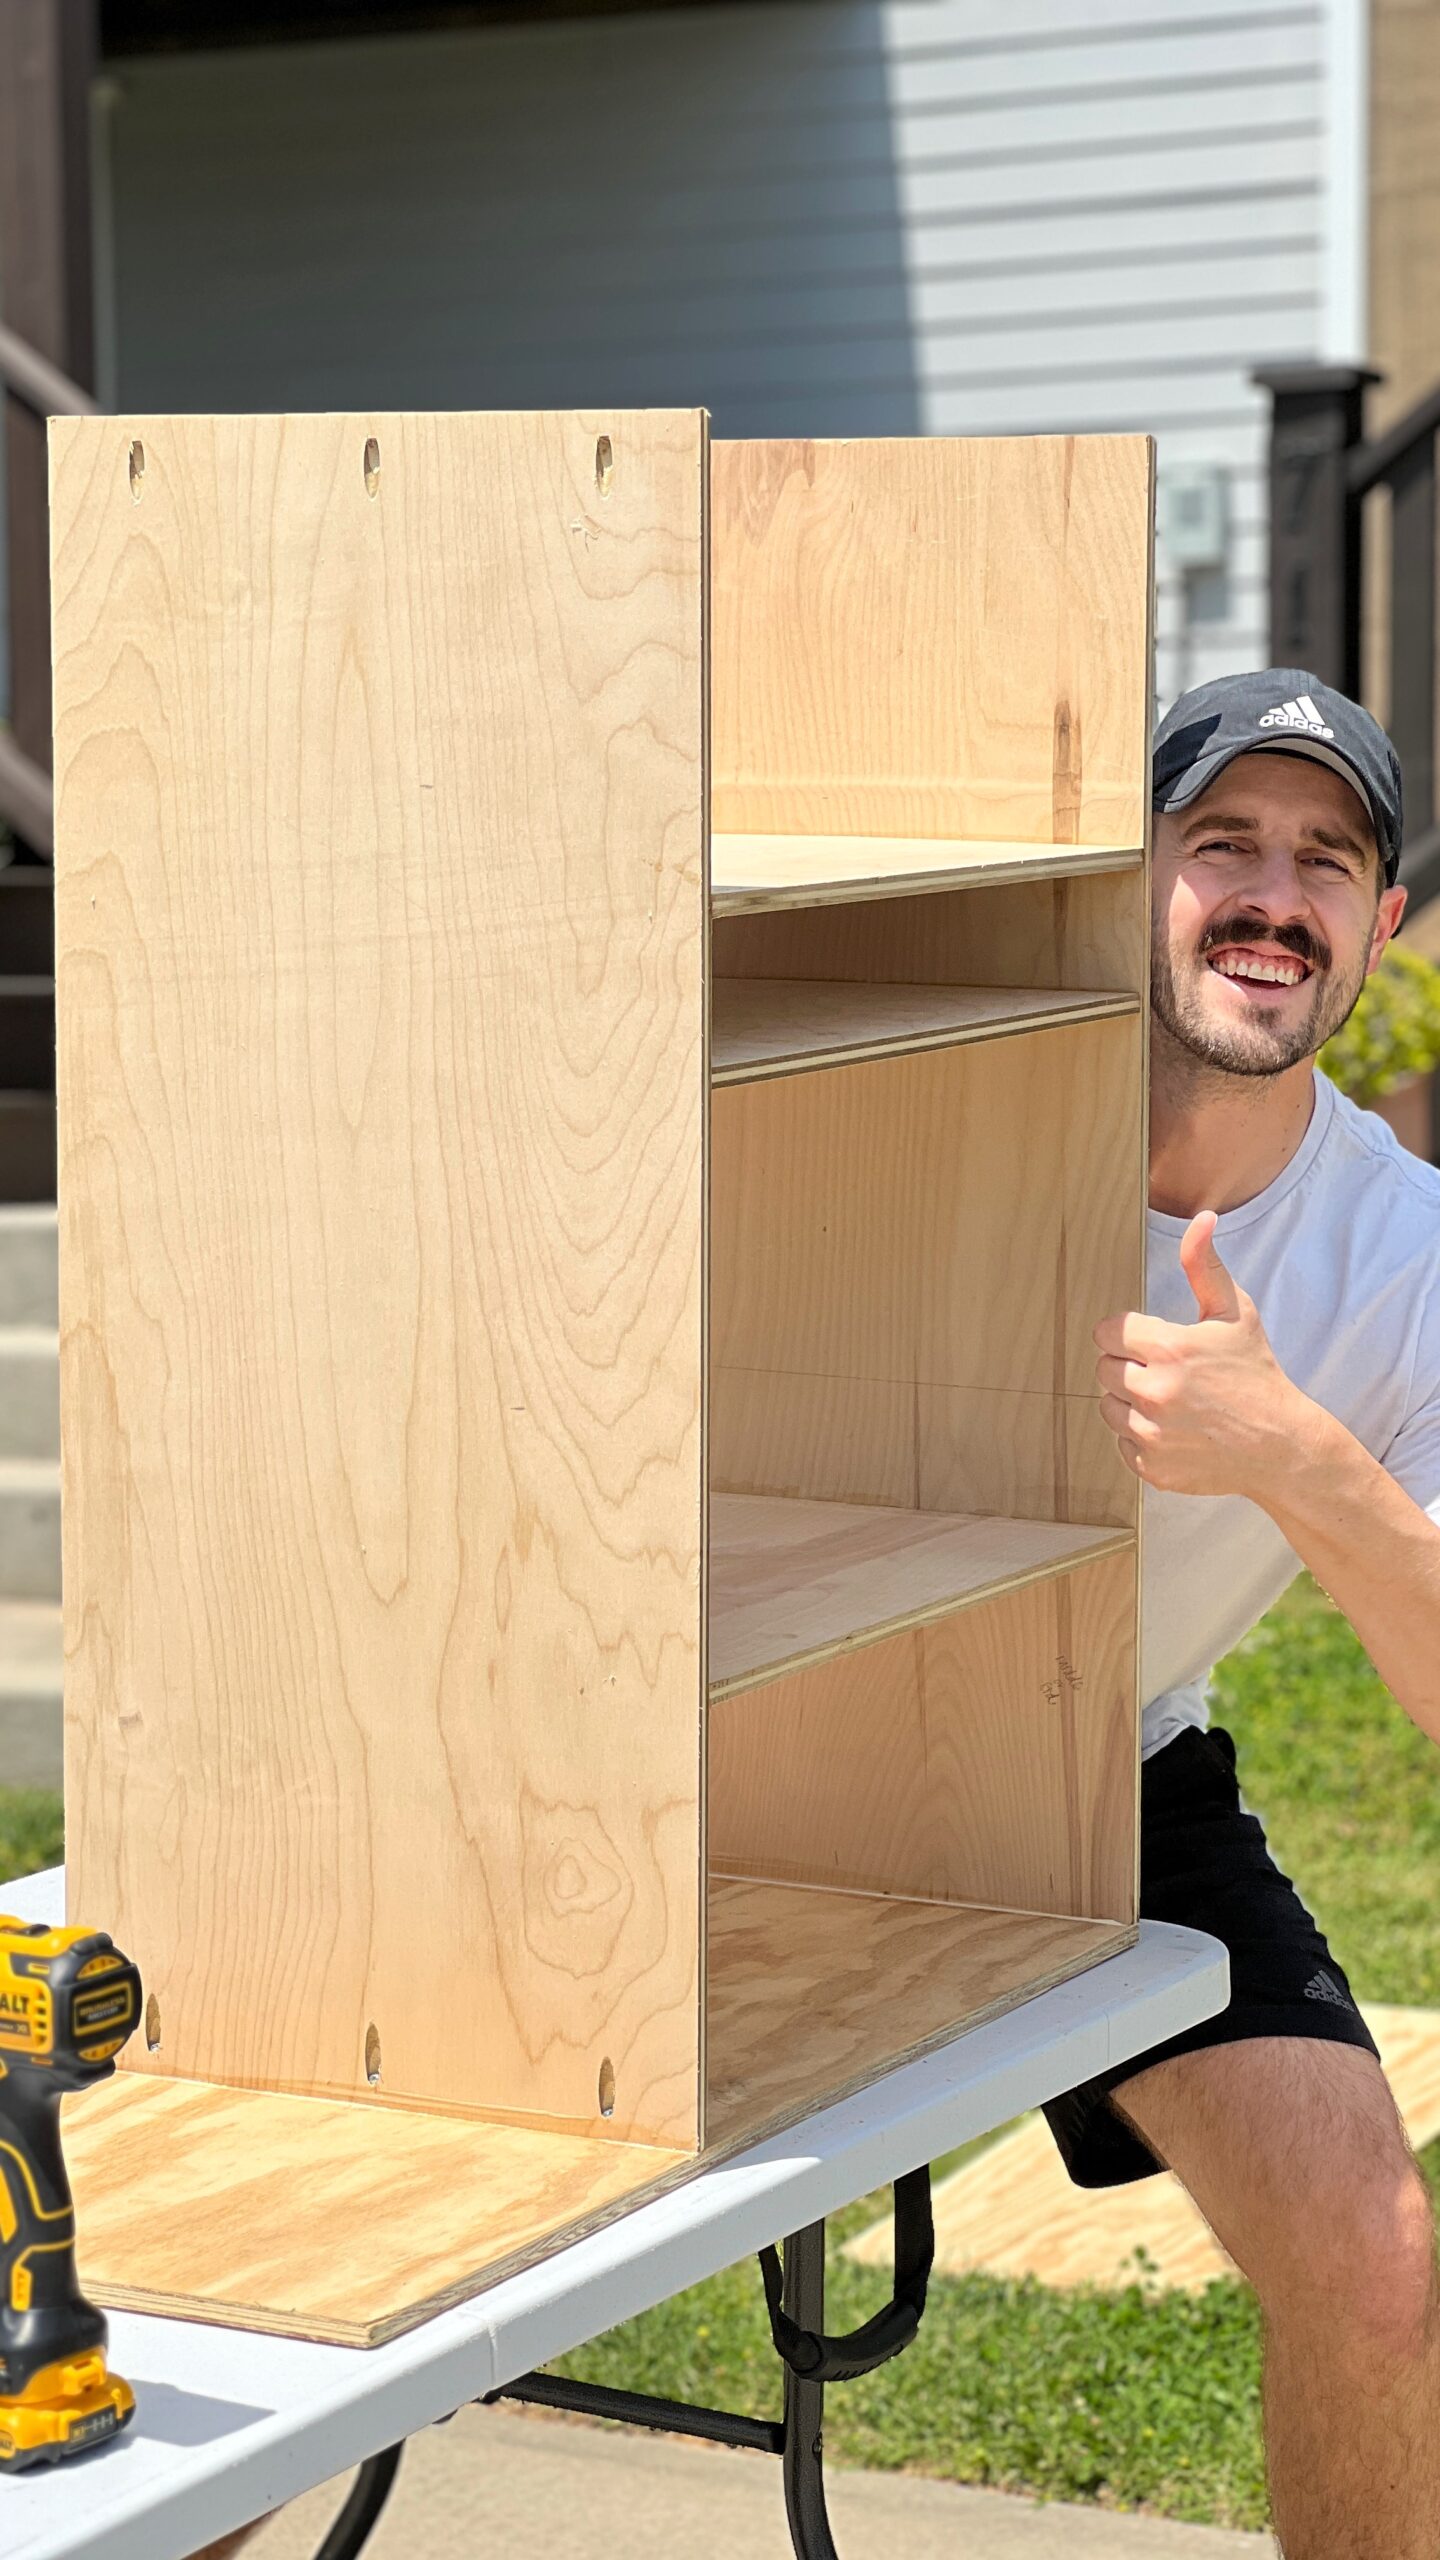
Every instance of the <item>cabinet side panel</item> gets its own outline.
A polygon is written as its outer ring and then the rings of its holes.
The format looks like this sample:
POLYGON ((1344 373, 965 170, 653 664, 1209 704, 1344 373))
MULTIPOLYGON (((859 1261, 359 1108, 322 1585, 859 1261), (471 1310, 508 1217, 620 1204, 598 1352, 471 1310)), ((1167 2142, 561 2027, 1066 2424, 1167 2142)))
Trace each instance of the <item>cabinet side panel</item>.
POLYGON ((721 442, 714 447, 714 823, 718 831, 986 838, 1061 845, 1138 847, 1144 842, 1151 445, 1144 436, 721 442))
POLYGON ((1099 1415, 1092 1327, 1103 1316, 1139 1304, 1137 1144, 1141 1023, 1134 1017, 720 1090, 713 1099, 711 1480, 720 1489, 1133 1527, 1137 1492, 1099 1415))
POLYGON ((1108 1557, 712 1707, 708 1725, 712 1871, 772 1880, 1130 1922, 1135 1912, 1135 1557, 1108 1557))
POLYGON ((72 1902, 134 1951, 159 2009, 160 2048, 137 2068, 283 2089, 392 2096, 688 2144, 697 2139, 702 1599, 702 1197, 704 1124, 703 419, 693 412, 632 417, 163 418, 65 423, 53 450, 68 1827, 72 1902))

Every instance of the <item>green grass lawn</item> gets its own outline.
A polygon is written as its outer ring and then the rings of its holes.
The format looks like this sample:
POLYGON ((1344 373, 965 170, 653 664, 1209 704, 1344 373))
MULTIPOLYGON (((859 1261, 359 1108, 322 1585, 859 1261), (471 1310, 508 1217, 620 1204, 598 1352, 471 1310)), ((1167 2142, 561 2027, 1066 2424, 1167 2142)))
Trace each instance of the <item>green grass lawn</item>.
POLYGON ((1244 1793, 1263 1818, 1278 1860, 1295 1879, 1325 1929, 1360 1999, 1440 2007, 1440 1930, 1436 1917, 1436 1879, 1440 1872, 1440 1754, 1388 1697, 1349 1627, 1306 1577, 1218 1671, 1216 1717, 1236 1734, 1244 1793))
POLYGON ((44 1791, 0 1788, 0 1883, 58 1863, 62 1853, 63 1831, 60 1797, 44 1791))
MULTIPOLYGON (((1259 2337, 1254 2299, 1239 2282, 1216 2283, 1199 2299, 1139 2282, 1121 2294, 1057 2294, 1037 2285, 978 2278, 936 2281, 920 2339, 895 2366, 830 2393, 826 2446, 835 2459, 1236 2526, 1266 2523, 1259 2425, 1259 2337)), ((1343 1620, 1303 1581, 1219 1671, 1217 1717, 1236 1734, 1245 1796, 1264 1816, 1279 1859, 1296 1877, 1362 1999, 1440 2006, 1440 1934, 1433 1916, 1433 1880, 1440 1865, 1440 1759, 1389 1699, 1343 1620)), ((559 2368, 612 2383, 774 2415, 779 2397, 756 2267, 750 2261, 594 2342, 559 2368)), ((0 1792, 0 1878, 51 1861, 59 1852, 59 1810, 54 1798, 0 1792)), ((834 2256, 826 2317, 833 2328, 853 2326, 880 2303, 885 2281, 834 2256)), ((885 2205, 870 2198, 831 2225, 836 2247, 885 2205)), ((1440 2196, 1440 2143, 1425 2163, 1440 2196)))

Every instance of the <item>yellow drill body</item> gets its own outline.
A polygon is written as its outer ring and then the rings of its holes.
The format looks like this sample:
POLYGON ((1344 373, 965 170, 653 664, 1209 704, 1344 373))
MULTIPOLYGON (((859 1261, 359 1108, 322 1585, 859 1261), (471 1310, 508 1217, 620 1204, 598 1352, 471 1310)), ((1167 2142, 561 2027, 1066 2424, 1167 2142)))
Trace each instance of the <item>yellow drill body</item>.
POLYGON ((73 2207, 59 2142, 60 2097, 112 2075, 116 2056, 139 2020, 140 1975, 104 1933, 82 1928, 53 1929, 0 1915, 0 2468, 17 2470, 84 2450, 118 2431, 134 2413, 134 2395, 105 2364, 106 2322, 77 2288, 73 2207))

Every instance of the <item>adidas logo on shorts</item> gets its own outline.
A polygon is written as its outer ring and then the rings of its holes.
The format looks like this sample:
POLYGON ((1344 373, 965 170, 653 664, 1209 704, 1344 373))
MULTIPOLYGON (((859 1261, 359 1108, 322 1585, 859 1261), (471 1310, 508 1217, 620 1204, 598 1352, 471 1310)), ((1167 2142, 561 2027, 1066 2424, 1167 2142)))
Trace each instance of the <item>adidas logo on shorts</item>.
POLYGON ((1296 729, 1326 740, 1333 739, 1334 731, 1325 724, 1312 697, 1307 695, 1290 700, 1262 715, 1257 726, 1296 729))
POLYGON ((1322 1970, 1314 1975, 1306 1986, 1303 1996, 1307 1999, 1343 2007, 1348 2009, 1353 2005, 1328 1973, 1322 1970))

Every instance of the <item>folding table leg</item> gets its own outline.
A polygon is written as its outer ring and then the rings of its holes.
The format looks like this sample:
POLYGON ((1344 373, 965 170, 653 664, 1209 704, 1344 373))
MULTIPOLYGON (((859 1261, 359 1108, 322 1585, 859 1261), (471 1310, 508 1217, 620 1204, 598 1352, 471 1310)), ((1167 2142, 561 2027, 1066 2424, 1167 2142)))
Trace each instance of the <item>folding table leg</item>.
POLYGON ((367 2459, 361 2466, 344 2505, 330 2527, 316 2555, 316 2560, 356 2560, 374 2527, 390 2494, 404 2449, 403 2442, 367 2459))
MULTIPOLYGON (((791 2540, 799 2560, 838 2560, 827 2511, 823 2466, 824 2384, 802 2376, 785 2365, 782 2476, 791 2540)), ((824 2329, 825 2226, 822 2220, 793 2235, 784 2245, 784 2310, 799 2328, 818 2334, 824 2329)))
MULTIPOLYGON (((823 2465, 824 2388, 828 2380, 855 2379, 890 2361, 912 2342, 922 2319, 934 2251, 929 2169, 922 2167, 896 2180, 896 2278, 893 2299, 855 2332, 831 2339, 824 2331, 825 2223, 818 2221, 785 2239, 782 2253, 767 2247, 760 2255, 774 2343, 784 2366, 783 2420, 780 2424, 542 2372, 529 2372, 485 2396, 485 2405, 509 2399, 777 2453, 781 2459, 787 2515, 796 2560, 838 2560, 827 2511, 823 2465)), ((318 2560, 353 2560, 358 2541, 325 2548, 318 2560)))

